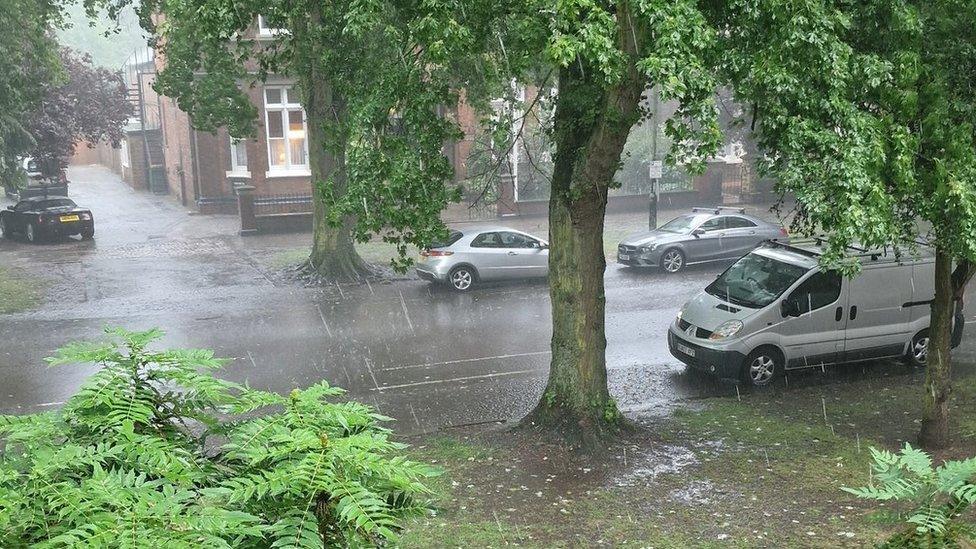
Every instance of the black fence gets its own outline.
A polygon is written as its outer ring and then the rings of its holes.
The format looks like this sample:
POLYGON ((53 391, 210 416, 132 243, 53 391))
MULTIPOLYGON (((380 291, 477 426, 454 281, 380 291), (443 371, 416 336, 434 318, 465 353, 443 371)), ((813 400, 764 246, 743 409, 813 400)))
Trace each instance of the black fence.
POLYGON ((297 194, 257 194, 253 196, 254 212, 256 216, 279 216, 311 214, 313 210, 313 197, 308 194, 297 194))

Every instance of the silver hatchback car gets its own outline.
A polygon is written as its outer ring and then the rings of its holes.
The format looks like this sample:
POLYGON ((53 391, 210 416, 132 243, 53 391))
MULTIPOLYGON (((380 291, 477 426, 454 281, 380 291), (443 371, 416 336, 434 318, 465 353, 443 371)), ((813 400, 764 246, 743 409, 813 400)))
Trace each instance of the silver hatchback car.
POLYGON ((452 230, 445 242, 435 243, 421 253, 420 259, 416 266, 416 272, 421 279, 448 284, 457 291, 468 291, 480 281, 540 277, 548 276, 548 242, 531 235, 509 227, 488 227, 466 228, 462 231, 452 230))
POLYGON ((762 242, 775 239, 784 241, 788 239, 788 233, 781 225, 773 224, 746 214, 743 208, 693 208, 691 213, 682 215, 651 231, 643 231, 629 235, 618 246, 617 263, 635 267, 660 267, 667 272, 674 273, 683 269, 686 265, 735 259, 740 257, 762 242))

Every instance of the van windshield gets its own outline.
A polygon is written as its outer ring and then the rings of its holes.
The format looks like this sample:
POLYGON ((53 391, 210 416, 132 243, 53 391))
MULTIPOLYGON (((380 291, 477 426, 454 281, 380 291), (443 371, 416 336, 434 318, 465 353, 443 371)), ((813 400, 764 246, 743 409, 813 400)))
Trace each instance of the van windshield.
POLYGON ((794 265, 754 253, 750 253, 737 261, 704 290, 709 294, 734 304, 745 307, 758 309, 766 306, 773 302, 798 280, 809 269, 794 265))

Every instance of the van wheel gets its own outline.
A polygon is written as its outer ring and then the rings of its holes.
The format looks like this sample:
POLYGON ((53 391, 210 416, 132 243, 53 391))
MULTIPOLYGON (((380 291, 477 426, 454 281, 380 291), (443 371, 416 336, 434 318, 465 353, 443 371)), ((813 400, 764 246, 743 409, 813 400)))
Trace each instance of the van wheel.
POLYGON ((742 368, 742 377, 743 381, 754 387, 764 387, 771 384, 783 373, 784 365, 784 361, 780 353, 772 347, 762 347, 755 350, 747 356, 742 368))
POLYGON ((908 352, 907 357, 911 364, 916 367, 923 368, 927 365, 927 357, 929 342, 929 329, 924 329, 913 337, 908 352))
POLYGON ((471 289, 476 280, 476 274, 472 268, 465 266, 459 266, 450 271, 448 278, 448 282, 454 290, 461 292, 465 292, 471 289))

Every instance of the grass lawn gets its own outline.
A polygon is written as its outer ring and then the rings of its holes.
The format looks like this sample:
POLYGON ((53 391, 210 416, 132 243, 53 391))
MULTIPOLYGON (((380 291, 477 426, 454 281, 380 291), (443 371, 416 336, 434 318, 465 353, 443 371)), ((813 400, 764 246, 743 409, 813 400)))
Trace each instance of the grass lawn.
MULTIPOLYGON (((436 482, 441 501, 436 516, 413 522, 403 536, 402 547, 870 547, 894 531, 892 526, 877 523, 868 516, 878 509, 840 490, 841 486, 860 486, 868 483, 869 446, 898 449, 917 432, 922 388, 919 373, 900 372, 886 377, 751 394, 701 401, 665 417, 637 418, 638 428, 597 456, 579 456, 527 432, 500 430, 461 432, 411 440, 413 457, 439 463, 448 472, 436 482)), ((936 458, 969 456, 976 451, 972 437, 976 422, 976 377, 964 377, 956 382, 953 404, 957 444, 936 458)))
POLYGON ((0 267, 0 314, 16 313, 31 309, 40 302, 42 291, 37 280, 30 277, 18 271, 0 267))

